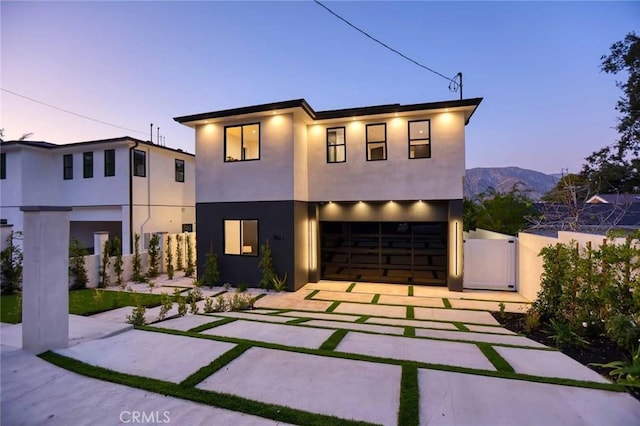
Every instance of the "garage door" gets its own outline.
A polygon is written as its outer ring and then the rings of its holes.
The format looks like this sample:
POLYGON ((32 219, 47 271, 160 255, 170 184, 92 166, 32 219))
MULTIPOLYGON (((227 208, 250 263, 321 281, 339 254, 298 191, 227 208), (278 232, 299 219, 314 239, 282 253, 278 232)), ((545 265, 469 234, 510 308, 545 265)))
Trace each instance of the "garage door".
POLYGON ((336 280, 435 285, 446 286, 446 266, 447 228, 446 223, 416 222, 320 222, 321 255, 321 275, 323 279, 336 280))

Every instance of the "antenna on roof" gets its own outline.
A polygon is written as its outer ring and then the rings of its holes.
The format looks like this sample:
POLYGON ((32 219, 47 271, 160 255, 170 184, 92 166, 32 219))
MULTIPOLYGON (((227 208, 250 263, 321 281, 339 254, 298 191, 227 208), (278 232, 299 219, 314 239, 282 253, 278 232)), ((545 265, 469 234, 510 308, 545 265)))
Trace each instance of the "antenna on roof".
POLYGON ((160 128, 158 125, 157 130, 157 141, 158 145, 160 141, 160 135, 159 130, 160 132, 160 128))
POLYGON ((150 123, 150 142, 153 142, 153 123, 150 123))

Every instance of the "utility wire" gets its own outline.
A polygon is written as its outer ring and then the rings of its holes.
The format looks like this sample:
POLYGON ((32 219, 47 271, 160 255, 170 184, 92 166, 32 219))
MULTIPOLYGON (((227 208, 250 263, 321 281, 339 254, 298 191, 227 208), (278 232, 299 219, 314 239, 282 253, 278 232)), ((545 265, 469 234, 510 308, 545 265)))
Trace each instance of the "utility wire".
POLYGON ((318 0, 313 0, 316 4, 323 8, 328 12, 365 36, 389 50, 418 66, 445 79, 450 82, 449 87, 451 91, 458 91, 459 83, 453 78, 451 78, 427 66, 422 64, 384 43, 353 24, 346 19, 342 17, 318 0))
POLYGON ((4 88, 0 88, 4 92, 10 93, 11 94, 31 101, 51 108, 71 114, 76 116, 96 122, 102 124, 133 132, 145 135, 149 132, 143 132, 133 129, 128 128, 110 123, 90 117, 68 110, 34 99, 29 97, 12 91, 4 88))

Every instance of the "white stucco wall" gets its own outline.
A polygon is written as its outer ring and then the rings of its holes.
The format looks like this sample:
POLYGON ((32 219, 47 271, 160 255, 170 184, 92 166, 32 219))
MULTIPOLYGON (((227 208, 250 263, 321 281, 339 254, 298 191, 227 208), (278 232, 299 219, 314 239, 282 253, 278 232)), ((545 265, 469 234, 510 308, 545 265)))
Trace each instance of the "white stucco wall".
POLYGON ((309 142, 308 161, 309 197, 310 201, 407 200, 436 200, 459 199, 463 197, 463 177, 465 172, 464 117, 462 113, 442 113, 440 114, 363 121, 359 120, 310 125, 308 134, 309 142), (431 119, 431 158, 408 159, 408 120, 431 119), (366 124, 376 124, 387 123, 387 159, 380 161, 367 161, 366 148, 366 124), (326 163, 326 128, 346 126, 346 163, 326 163))
POLYGON ((198 159, 196 169, 197 181, 196 202, 264 201, 277 200, 290 200, 294 198, 294 151, 293 146, 294 132, 292 114, 280 114, 238 121, 233 121, 200 125, 196 127, 196 154, 198 159), (224 126, 255 123, 260 122, 260 160, 224 162, 224 126))

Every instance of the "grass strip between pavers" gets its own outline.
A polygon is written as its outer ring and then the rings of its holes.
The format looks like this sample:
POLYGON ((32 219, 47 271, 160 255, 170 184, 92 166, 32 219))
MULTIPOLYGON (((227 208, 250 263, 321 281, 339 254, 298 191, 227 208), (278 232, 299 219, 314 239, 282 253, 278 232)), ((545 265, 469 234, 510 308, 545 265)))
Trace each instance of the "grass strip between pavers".
POLYGON ((373 425, 366 422, 343 419, 337 417, 307 412, 289 407, 252 400, 234 395, 184 386, 160 380, 127 374, 91 365, 51 352, 47 352, 38 356, 57 366, 82 375, 110 382, 195 402, 274 420, 285 423, 323 426, 328 425, 336 426, 345 425, 362 426, 373 425))
POLYGON ((372 317, 369 315, 362 315, 354 322, 357 323, 364 323, 369 319, 372 317))
POLYGON ((204 324, 201 325, 188 330, 188 332, 194 332, 194 333, 203 331, 217 327, 223 325, 233 322, 237 321, 239 319, 235 318, 228 317, 226 318, 222 318, 219 320, 204 324))
POLYGON ((320 346, 320 350, 324 350, 331 351, 335 350, 335 349, 347 334, 349 330, 342 329, 338 329, 320 346))
POLYGON ((380 294, 375 294, 372 299, 371 302, 371 304, 378 304, 378 302, 380 298, 380 294))
POLYGON ((398 415, 398 425, 405 426, 418 426, 420 421, 420 412, 418 369, 416 365, 412 363, 407 363, 402 366, 402 372, 400 394, 400 401, 398 415))
POLYGON ((173 335, 177 335, 210 340, 239 344, 245 343, 254 346, 264 348, 305 354, 326 356, 330 357, 401 366, 408 362, 414 363, 418 368, 422 368, 441 371, 448 371, 483 376, 526 381, 531 382, 570 386, 620 392, 624 392, 626 387, 617 384, 594 382, 563 378, 554 378, 501 371, 486 370, 440 364, 402 360, 343 352, 289 346, 272 343, 225 336, 216 336, 170 329, 166 329, 150 326, 140 326, 135 329, 173 335))
POLYGON ((276 316, 282 314, 283 314, 293 311, 290 309, 280 309, 263 315, 276 316))
POLYGON ((465 331, 469 332, 470 330, 466 325, 461 322, 453 322, 453 325, 460 331, 465 331))
POLYGON ((334 301, 326 310, 325 312, 327 313, 331 313, 332 312, 339 306, 341 302, 339 301, 334 301))
POLYGON ((405 326, 404 329, 404 336, 407 337, 414 337, 416 336, 415 331, 415 327, 409 326, 405 326))
POLYGON ((353 281, 346 290, 346 292, 352 292, 353 289, 356 285, 355 281, 354 283, 353 281))
POLYGON ((310 293, 303 299, 307 300, 312 300, 314 296, 320 292, 320 290, 316 290, 318 289, 314 290, 310 293))
POLYGON ((498 371, 502 372, 515 373, 515 371, 511 365, 488 343, 477 343, 478 347, 494 366, 498 371))
POLYGON ((219 370, 241 355, 253 346, 246 344, 239 344, 223 354, 207 365, 201 368, 192 374, 180 383, 180 386, 187 387, 194 387, 219 370))
POLYGON ((449 298, 442 298, 442 301, 445 308, 451 309, 453 307, 448 299, 449 298))
POLYGON ((409 319, 415 319, 414 307, 412 306, 406 306, 406 318, 409 319))
POLYGON ((408 296, 414 296, 414 288, 411 284, 409 287, 408 285, 408 296))
POLYGON ((293 319, 288 321, 284 324, 290 324, 292 325, 299 324, 312 320, 312 318, 295 318, 293 319))

